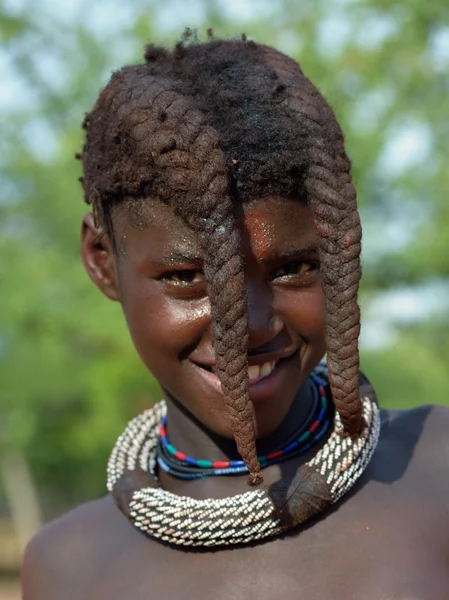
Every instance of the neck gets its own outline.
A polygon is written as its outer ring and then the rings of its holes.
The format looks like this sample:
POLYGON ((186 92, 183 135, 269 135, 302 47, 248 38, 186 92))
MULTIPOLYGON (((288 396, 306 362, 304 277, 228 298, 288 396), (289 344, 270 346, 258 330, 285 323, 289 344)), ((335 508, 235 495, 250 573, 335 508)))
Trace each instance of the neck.
MULTIPOLYGON (((179 450, 190 456, 215 461, 240 459, 234 440, 221 437, 206 428, 178 402, 164 390, 167 407, 167 433, 169 441, 179 450)), ((289 410, 278 428, 267 436, 256 440, 257 451, 260 456, 280 448, 289 442, 306 423, 313 405, 315 392, 313 383, 308 379, 298 391, 289 410)))

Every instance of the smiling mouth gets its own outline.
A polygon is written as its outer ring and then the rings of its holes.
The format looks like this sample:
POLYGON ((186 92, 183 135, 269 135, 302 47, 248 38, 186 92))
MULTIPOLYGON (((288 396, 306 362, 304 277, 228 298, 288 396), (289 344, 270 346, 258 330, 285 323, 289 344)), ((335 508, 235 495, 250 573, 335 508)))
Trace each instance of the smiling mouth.
POLYGON ((248 366, 248 374, 251 385, 269 376, 274 370, 279 360, 275 361, 269 361, 264 363, 260 365, 254 365, 248 366))
MULTIPOLYGON (((275 360, 267 361, 258 365, 250 365, 247 367, 250 385, 254 385, 260 381, 267 378, 275 371, 279 364, 282 364, 292 358, 296 353, 296 352, 291 355, 286 357, 275 360)), ((217 370, 216 365, 203 365, 196 363, 195 364, 199 367, 210 373, 216 375, 217 370)))

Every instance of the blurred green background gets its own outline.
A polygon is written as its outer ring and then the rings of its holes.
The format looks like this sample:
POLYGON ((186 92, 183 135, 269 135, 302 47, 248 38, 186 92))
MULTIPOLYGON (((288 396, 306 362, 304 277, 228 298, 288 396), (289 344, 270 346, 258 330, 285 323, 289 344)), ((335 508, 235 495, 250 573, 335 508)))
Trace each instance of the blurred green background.
POLYGON ((21 546, 38 524, 83 501, 105 493, 105 466, 110 449, 128 419, 160 396, 157 386, 141 366, 129 340, 119 306, 103 298, 88 279, 80 263, 78 241, 81 216, 85 210, 79 182, 80 166, 72 157, 82 146, 81 122, 113 69, 140 59, 145 42, 174 43, 185 26, 197 27, 201 36, 210 25, 220 37, 246 32, 254 40, 273 45, 300 60, 305 72, 328 97, 346 133, 364 226, 364 276, 361 298, 363 311, 362 368, 374 383, 383 406, 405 408, 424 403, 449 404, 447 379, 449 291, 449 220, 447 150, 449 135, 449 8, 446 0, 302 0, 234 0, 96 1, 4 0, 0 6, 0 132, 0 467, 0 508, 12 521, 21 546))

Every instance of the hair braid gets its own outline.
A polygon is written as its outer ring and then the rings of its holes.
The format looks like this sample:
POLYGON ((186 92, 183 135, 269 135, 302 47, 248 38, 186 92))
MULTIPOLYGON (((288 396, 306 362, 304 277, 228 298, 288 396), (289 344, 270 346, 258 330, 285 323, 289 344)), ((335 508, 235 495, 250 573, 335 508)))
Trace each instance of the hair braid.
POLYGON ((358 338, 360 331, 360 311, 357 301, 357 295, 361 273, 360 257, 361 243, 361 228, 356 201, 356 192, 350 177, 350 162, 345 152, 343 135, 331 109, 324 98, 304 75, 297 63, 285 57, 283 61, 278 53, 267 47, 262 47, 262 53, 267 64, 276 68, 286 97, 283 102, 310 133, 307 143, 309 159, 303 177, 303 183, 308 203, 314 216, 314 222, 321 240, 320 250, 320 264, 325 300, 326 324, 326 341, 328 357, 329 380, 335 405, 341 417, 345 432, 353 437, 359 434, 363 425, 361 401, 359 391, 359 365, 358 338), (326 142, 330 137, 332 144, 326 142))
POLYGON ((204 265, 214 325, 214 335, 213 342, 219 376, 238 450, 250 470, 250 483, 254 485, 262 480, 261 469, 256 455, 253 406, 250 400, 250 394, 247 362, 248 320, 243 263, 240 253, 240 237, 234 223, 233 208, 230 198, 218 204, 208 220, 205 229, 200 235, 205 256, 212 257, 204 265))
POLYGON ((248 322, 243 263, 240 251, 240 237, 235 225, 233 204, 228 192, 228 175, 217 132, 205 122, 204 116, 192 106, 192 102, 174 89, 173 82, 148 73, 146 66, 126 68, 115 74, 86 121, 89 134, 84 151, 86 157, 84 185, 87 200, 94 203, 98 215, 100 197, 90 185, 92 168, 103 172, 109 183, 109 190, 103 185, 103 198, 109 194, 130 195, 154 195, 166 202, 199 234, 213 322, 213 341, 217 370, 237 447, 250 472, 250 483, 255 484, 262 480, 261 471, 256 452, 253 408, 250 398, 247 358, 248 322), (133 148, 128 154, 131 163, 123 170, 123 163, 112 162, 106 174, 107 164, 90 164, 87 157, 92 153, 90 138, 97 139, 100 144, 107 144, 107 136, 133 148), (114 126, 104 128, 101 135, 95 137, 93 131, 96 122, 101 121, 105 105, 110 113, 114 115, 114 126))
POLYGON ((323 181, 310 174, 306 179, 305 184, 309 199, 309 203, 314 214, 315 223, 321 238, 320 260, 324 294, 327 326, 326 339, 328 358, 329 380, 335 405, 340 415, 346 432, 352 436, 359 434, 362 427, 362 409, 359 391, 359 367, 358 338, 360 330, 360 312, 357 300, 357 292, 361 275, 360 254, 361 227, 355 200, 355 190, 346 171, 335 177, 331 190, 345 200, 345 206, 340 208, 335 204, 330 206, 323 198, 323 181))
POLYGON ((296 62, 271 48, 245 40, 227 41, 212 39, 205 43, 197 43, 193 35, 193 43, 180 42, 173 51, 149 45, 145 54, 146 64, 126 67, 115 73, 85 120, 86 142, 82 153, 85 197, 93 206, 99 222, 111 232, 110 208, 126 198, 156 198, 170 205, 197 233, 201 243, 213 325, 213 343, 219 377, 239 452, 249 468, 252 482, 261 481, 260 467, 256 457, 253 409, 250 399, 247 360, 248 327, 244 274, 239 235, 234 222, 234 205, 273 195, 308 200, 321 241, 320 255, 326 314, 329 378, 335 403, 347 433, 357 435, 362 424, 358 385, 358 356, 359 310, 356 299, 360 274, 360 224, 356 206, 356 196, 350 175, 350 163, 345 153, 343 135, 332 111, 322 96, 304 75, 296 62))

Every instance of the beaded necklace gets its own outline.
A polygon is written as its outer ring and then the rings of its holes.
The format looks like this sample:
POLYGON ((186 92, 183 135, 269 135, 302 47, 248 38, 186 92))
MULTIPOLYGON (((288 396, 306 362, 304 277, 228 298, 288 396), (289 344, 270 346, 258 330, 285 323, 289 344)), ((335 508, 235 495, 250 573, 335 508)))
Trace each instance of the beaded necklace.
MULTIPOLYGON (((372 388, 361 397, 364 428, 355 440, 342 435, 343 427, 339 414, 335 413, 332 430, 325 444, 312 459, 298 468, 293 479, 282 479, 272 485, 225 498, 212 498, 201 500, 174 494, 161 488, 157 476, 157 444, 159 436, 159 426, 166 413, 165 401, 160 402, 131 421, 117 441, 109 460, 107 486, 118 506, 137 529, 150 537, 176 546, 189 547, 214 547, 249 543, 279 534, 304 523, 323 512, 345 495, 362 475, 369 463, 377 445, 380 429, 380 412, 372 388)), ((319 375, 327 378, 326 366, 319 364, 319 375)))
MULTIPOLYGON (((217 461, 212 461, 191 457, 179 451, 169 442, 167 434, 167 418, 165 414, 159 426, 159 438, 157 446, 157 461, 160 468, 178 479, 189 480, 199 479, 211 476, 234 475, 247 473, 248 469, 243 460, 217 461)), ((294 439, 286 444, 281 448, 258 458, 262 468, 279 463, 302 454, 315 445, 322 439, 329 429, 331 415, 325 388, 326 382, 313 372, 310 377, 314 385, 313 401, 311 411, 305 423, 297 433, 294 439)))

